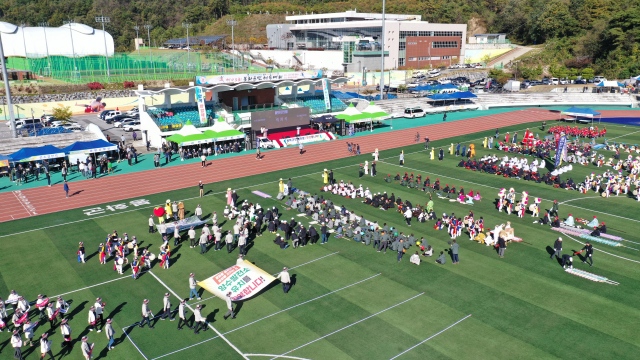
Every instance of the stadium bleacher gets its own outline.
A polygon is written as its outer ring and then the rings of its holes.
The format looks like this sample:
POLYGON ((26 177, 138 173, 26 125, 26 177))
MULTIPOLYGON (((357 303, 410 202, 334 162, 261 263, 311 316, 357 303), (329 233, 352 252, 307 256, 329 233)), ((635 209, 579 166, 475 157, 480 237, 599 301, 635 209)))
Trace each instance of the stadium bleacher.
MULTIPOLYGON (((295 104, 301 107, 308 107, 312 110, 312 114, 326 113, 327 111, 325 104, 324 95, 308 95, 299 95, 295 98, 291 97, 283 98, 282 100, 289 104, 295 104)), ((344 111, 348 106, 334 95, 330 95, 331 107, 331 112, 337 112, 344 111)))
MULTIPOLYGON (((208 126, 208 124, 200 122, 200 118, 198 112, 197 107, 193 106, 175 106, 170 109, 149 109, 148 112, 151 117, 161 130, 173 130, 180 129, 187 121, 191 121, 192 124, 197 127, 203 127, 208 126)), ((216 117, 215 112, 218 110, 216 106, 212 104, 206 104, 206 114, 208 119, 211 116, 216 117)))

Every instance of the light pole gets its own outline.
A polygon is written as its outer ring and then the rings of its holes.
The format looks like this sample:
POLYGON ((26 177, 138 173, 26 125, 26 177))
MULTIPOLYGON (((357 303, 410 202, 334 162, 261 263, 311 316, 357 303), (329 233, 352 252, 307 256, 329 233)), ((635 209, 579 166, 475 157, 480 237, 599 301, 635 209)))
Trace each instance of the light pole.
POLYGON ((45 41, 45 45, 46 51, 49 67, 49 73, 51 74, 52 72, 50 58, 48 50, 48 46, 46 34, 46 27, 50 26, 48 22, 42 22, 37 25, 43 28, 43 29, 45 41))
POLYGON ((15 120, 15 116, 11 99, 11 93, 7 69, 5 59, 2 43, 2 39, 0 35, 0 60, 2 67, 2 74, 5 88, 6 98, 6 102, 8 110, 9 116, 10 125, 12 136, 13 138, 17 138, 17 134, 15 120))
POLYGON ((148 42, 150 58, 153 67, 154 73, 154 74, 156 73, 155 66, 154 62, 153 64, 153 59, 151 51, 150 31, 153 27, 152 25, 148 24, 144 25, 144 28, 147 29, 148 33, 148 42))
POLYGON ((74 60, 74 71, 78 71, 76 63, 74 46, 73 39, 73 34, 71 25, 75 23, 75 20, 70 20, 66 21, 63 21, 64 25, 68 25, 70 30, 71 43, 72 47, 72 56, 74 60))
POLYGON ((382 19, 382 23, 381 46, 381 67, 380 90, 380 100, 384 100, 384 51, 385 29, 385 18, 386 4, 385 0, 383 0, 382 19))
POLYGON ((184 23, 183 21, 182 26, 182 27, 187 29, 187 44, 188 56, 188 60, 187 67, 189 68, 189 72, 190 70, 191 63, 190 62, 190 52, 189 33, 189 28, 193 26, 192 25, 191 23, 184 23))
POLYGON ((110 23, 110 17, 105 17, 101 15, 102 16, 96 17, 95 18, 96 22, 101 23, 102 25, 103 34, 105 50, 106 69, 107 71, 107 79, 109 79, 110 75, 109 63, 108 58, 108 53, 106 39, 105 23, 110 23))
POLYGON ((138 57, 139 69, 139 73, 141 73, 141 62, 140 49, 140 45, 138 41, 136 40, 139 38, 138 33, 140 29, 140 27, 136 25, 133 28, 136 32, 135 46, 136 46, 138 53, 139 59, 138 57))
POLYGON ((232 53, 233 69, 234 74, 235 72, 235 55, 234 50, 235 52, 234 33, 234 26, 236 26, 238 22, 233 19, 230 20, 227 20, 226 22, 228 26, 231 26, 232 30, 232 53))

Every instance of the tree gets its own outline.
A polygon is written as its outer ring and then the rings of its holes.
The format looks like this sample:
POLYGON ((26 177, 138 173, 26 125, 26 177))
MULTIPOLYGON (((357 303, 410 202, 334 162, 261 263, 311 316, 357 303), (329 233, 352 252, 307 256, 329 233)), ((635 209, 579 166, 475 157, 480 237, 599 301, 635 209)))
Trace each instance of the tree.
POLYGON ((586 68, 582 70, 582 77, 586 79, 590 79, 594 77, 594 73, 595 73, 593 69, 591 68, 586 68))
POLYGON ((58 120, 62 121, 63 124, 66 124, 71 118, 73 114, 72 113, 70 106, 66 106, 62 107, 57 107, 53 108, 53 116, 58 120))

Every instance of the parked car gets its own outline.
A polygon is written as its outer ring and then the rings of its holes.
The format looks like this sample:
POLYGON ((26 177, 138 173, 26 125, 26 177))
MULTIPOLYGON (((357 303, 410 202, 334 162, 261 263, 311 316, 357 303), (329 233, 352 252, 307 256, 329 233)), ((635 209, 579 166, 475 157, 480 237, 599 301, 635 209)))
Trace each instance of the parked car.
POLYGON ((52 128, 61 127, 75 126, 79 126, 79 124, 75 122, 69 122, 63 123, 62 121, 58 120, 51 122, 51 126, 52 128))
POLYGON ((550 82, 550 85, 559 85, 559 79, 557 78, 551 78, 549 82, 550 82))
POLYGON ((406 118, 413 118, 422 117, 426 115, 423 109, 422 109, 418 107, 413 107, 415 108, 407 108, 405 109, 403 117, 406 118))
POLYGON ((112 110, 104 116, 103 120, 108 121, 112 119, 117 116, 122 115, 122 112, 118 110, 112 110))
POLYGON ((574 82, 574 84, 587 84, 587 81, 584 79, 576 79, 574 82))
POLYGON ((114 121, 109 121, 106 123, 113 123, 113 126, 117 128, 121 128, 126 123, 128 123, 133 121, 137 121, 137 119, 131 117, 125 116, 127 117, 123 117, 116 119, 112 120, 114 121))
POLYGON ((594 79, 594 84, 598 84, 603 81, 607 81, 607 79, 603 76, 595 76, 594 79))
POLYGON ((21 130, 31 131, 40 129, 44 128, 44 125, 42 123, 38 122, 39 123, 33 123, 23 124, 18 127, 17 125, 16 128, 16 129, 21 130))
MULTIPOLYGON (((29 118, 25 119, 24 118, 22 119, 16 120, 16 129, 20 129, 24 127, 26 125, 36 124, 36 123, 41 125, 42 126, 43 126, 40 119, 38 118, 33 119, 29 118)), ((8 120, 6 124, 10 126, 10 122, 8 120)))
POLYGON ((135 107, 130 110, 126 112, 126 114, 133 115, 138 114, 139 116, 139 111, 138 107, 135 107))
POLYGON ((568 85, 569 81, 566 79, 560 79, 559 81, 559 85, 568 85))
POLYGON ((275 146, 273 142, 266 137, 257 137, 257 140, 258 138, 260 148, 265 149, 271 149, 275 148, 275 146))
POLYGON ((140 121, 134 120, 136 121, 133 121, 123 124, 122 128, 124 131, 131 132, 135 130, 140 130, 140 121))
POLYGON ((85 130, 80 126, 76 124, 64 124, 66 125, 62 126, 64 129, 69 130, 73 132, 80 132, 85 130))

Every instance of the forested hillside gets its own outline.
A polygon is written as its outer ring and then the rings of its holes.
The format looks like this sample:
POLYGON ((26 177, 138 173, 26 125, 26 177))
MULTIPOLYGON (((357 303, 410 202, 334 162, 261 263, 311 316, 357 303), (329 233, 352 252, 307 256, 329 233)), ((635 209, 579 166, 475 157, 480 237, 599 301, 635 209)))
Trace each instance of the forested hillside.
MULTIPOLYGON (((564 65, 571 68, 592 67, 599 73, 612 77, 624 77, 640 74, 639 43, 640 35, 640 0, 441 0, 419 1, 397 0, 387 2, 387 12, 421 14, 424 20, 435 22, 473 23, 474 28, 482 28, 489 32, 505 32, 513 42, 531 45, 544 43, 544 49, 522 63, 527 66, 564 65)), ((184 21, 194 24, 193 32, 198 34, 220 32, 225 27, 214 23, 224 15, 233 15, 241 21, 237 30, 242 32, 244 27, 261 33, 253 34, 256 39, 265 35, 263 26, 256 26, 255 16, 243 23, 248 13, 255 14, 318 13, 342 11, 356 8, 361 12, 381 12, 382 1, 358 0, 348 1, 297 1, 281 2, 206 0, 147 0, 141 1, 108 0, 0 0, 0 17, 3 21, 33 25, 47 20, 51 26, 58 26, 69 19, 95 26, 94 17, 101 13, 112 18, 106 29, 113 35, 118 52, 133 48, 134 25, 153 24, 152 36, 158 43, 172 37, 185 37, 185 31, 180 24, 184 21)))

